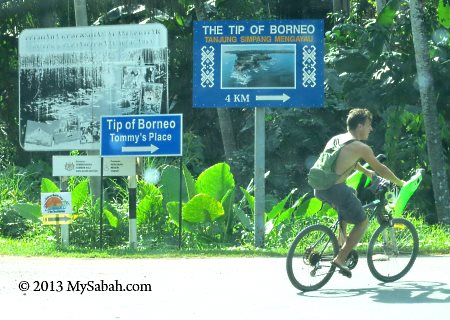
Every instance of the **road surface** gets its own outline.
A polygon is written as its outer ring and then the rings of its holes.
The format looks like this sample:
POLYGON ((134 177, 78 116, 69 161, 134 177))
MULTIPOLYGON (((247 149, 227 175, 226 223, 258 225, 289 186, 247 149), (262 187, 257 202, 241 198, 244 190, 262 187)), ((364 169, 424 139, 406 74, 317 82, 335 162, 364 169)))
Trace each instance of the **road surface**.
POLYGON ((410 273, 400 280, 389 284, 382 284, 370 274, 365 259, 361 258, 350 280, 336 273, 328 284, 317 292, 301 293, 290 284, 285 271, 285 258, 222 258, 152 259, 86 259, 64 258, 35 258, 2 256, 0 260, 0 312, 2 319, 97 319, 113 320, 118 319, 181 319, 185 320, 228 319, 335 319, 341 318, 354 319, 421 319, 445 320, 450 319, 450 257, 419 257, 410 273))

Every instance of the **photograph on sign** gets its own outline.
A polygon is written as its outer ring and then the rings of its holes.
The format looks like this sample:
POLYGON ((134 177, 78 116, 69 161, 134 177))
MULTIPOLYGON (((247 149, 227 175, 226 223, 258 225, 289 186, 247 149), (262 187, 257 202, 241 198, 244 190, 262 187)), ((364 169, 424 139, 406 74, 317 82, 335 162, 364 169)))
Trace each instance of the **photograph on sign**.
POLYGON ((263 45, 254 46, 240 45, 224 45, 221 47, 222 53, 222 89, 229 88, 295 88, 296 64, 295 66, 296 49, 295 45, 263 45))
POLYGON ((162 24, 147 24, 145 25, 134 25, 31 29, 24 30, 19 37, 19 110, 20 144, 27 151, 99 150, 100 146, 100 115, 158 114, 168 109, 168 64, 167 29, 162 24))
POLYGON ((194 21, 193 72, 193 108, 247 108, 252 107, 317 108, 324 107, 324 20, 270 20, 262 21, 256 20, 194 21))

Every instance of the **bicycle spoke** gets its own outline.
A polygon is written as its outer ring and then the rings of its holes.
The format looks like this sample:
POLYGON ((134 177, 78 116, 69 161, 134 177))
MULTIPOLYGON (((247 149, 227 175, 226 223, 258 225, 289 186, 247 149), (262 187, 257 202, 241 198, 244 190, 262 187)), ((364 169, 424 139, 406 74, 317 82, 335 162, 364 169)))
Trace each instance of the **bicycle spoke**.
POLYGON ((380 227, 374 234, 370 241, 368 253, 368 260, 369 268, 373 275, 378 279, 385 282, 397 280, 406 274, 412 266, 418 253, 418 240, 417 233, 411 223, 404 219, 394 219, 393 226, 385 225, 380 227))
POLYGON ((300 233, 294 241, 288 253, 287 266, 288 275, 293 285, 297 288, 304 291, 315 290, 323 286, 328 281, 335 269, 331 264, 332 259, 337 253, 338 247, 336 238, 329 229, 324 226, 316 225, 307 228, 300 233))

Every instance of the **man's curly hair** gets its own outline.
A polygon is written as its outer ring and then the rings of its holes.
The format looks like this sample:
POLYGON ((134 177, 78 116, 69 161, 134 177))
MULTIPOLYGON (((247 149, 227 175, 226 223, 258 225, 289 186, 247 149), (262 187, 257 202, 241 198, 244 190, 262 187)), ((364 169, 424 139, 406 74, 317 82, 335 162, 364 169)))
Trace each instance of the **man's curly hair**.
POLYGON ((347 120, 347 129, 352 130, 356 129, 359 124, 365 125, 366 120, 372 121, 372 114, 368 109, 356 108, 355 109, 351 109, 348 115, 347 120))

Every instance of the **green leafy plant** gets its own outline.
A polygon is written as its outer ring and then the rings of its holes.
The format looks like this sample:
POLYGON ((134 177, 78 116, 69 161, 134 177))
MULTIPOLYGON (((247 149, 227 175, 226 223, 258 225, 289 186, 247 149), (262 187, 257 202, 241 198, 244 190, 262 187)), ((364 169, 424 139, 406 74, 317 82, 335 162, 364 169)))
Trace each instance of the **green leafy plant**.
MULTIPOLYGON (((186 168, 183 171, 184 181, 186 193, 184 194, 186 197, 182 204, 182 214, 183 228, 188 231, 192 231, 197 230, 208 235, 213 237, 218 232, 220 239, 231 236, 233 220, 233 209, 235 182, 232 174, 229 165, 225 163, 218 163, 203 171, 195 181, 186 168)), ((179 201, 168 201, 166 207, 169 212, 172 221, 178 226, 179 220, 179 201)), ((168 188, 163 188, 162 192, 165 197, 168 188)), ((180 184, 173 183, 178 187, 180 184)))

